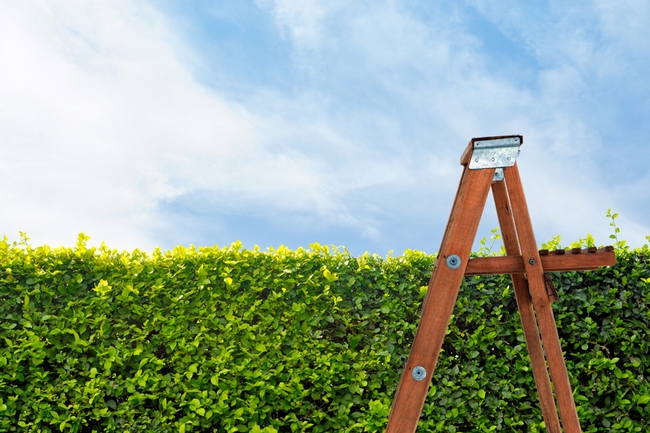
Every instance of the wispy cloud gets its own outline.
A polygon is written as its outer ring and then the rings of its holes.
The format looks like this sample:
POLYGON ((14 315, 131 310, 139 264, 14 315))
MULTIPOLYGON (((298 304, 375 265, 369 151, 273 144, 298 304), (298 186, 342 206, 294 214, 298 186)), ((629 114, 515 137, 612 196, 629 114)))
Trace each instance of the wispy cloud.
MULTIPOLYGON (((347 244, 355 252, 437 248, 460 175, 459 154, 471 136, 520 133, 526 138, 519 164, 540 242, 559 232, 572 241, 590 231, 604 244, 610 231, 603 214, 609 206, 632 216, 621 224, 630 228, 628 240, 639 243, 649 229, 631 199, 645 193, 632 174, 625 195, 616 190, 617 179, 602 174, 609 138, 624 101, 639 101, 624 81, 631 76, 633 85, 647 83, 648 61, 632 62, 649 50, 638 36, 648 8, 632 1, 615 8, 602 2, 579 10, 557 3, 534 11, 534 6, 478 1, 452 6, 386 1, 360 3, 277 0, 259 0, 254 2, 290 55, 283 88, 255 78, 262 58, 273 70, 273 57, 249 47, 255 68, 230 68, 225 58, 210 64, 207 43, 197 44, 186 32, 189 23, 144 3, 127 1, 83 5, 61 2, 48 7, 27 2, 0 5, 0 127, 4 182, 0 187, 11 212, 0 213, 0 223, 7 234, 26 229, 37 242, 70 243, 81 229, 118 246, 150 248, 158 243, 167 248, 176 243, 225 243, 244 237, 248 246, 287 243, 294 247, 315 241, 347 244), (602 84, 622 86, 628 97, 611 97, 602 84)), ((495 227, 496 219, 488 212, 485 228, 495 227)), ((237 14, 222 14, 219 19, 237 19, 237 14)), ((211 52, 219 52, 219 41, 214 41, 211 52)))
MULTIPOLYGON (((602 165, 602 156, 617 150, 605 141, 609 137, 601 125, 613 111, 624 107, 606 107, 607 102, 619 104, 620 100, 609 100, 603 86, 618 85, 628 74, 611 64, 624 64, 638 48, 636 31, 626 32, 627 41, 617 34, 617 26, 627 22, 630 13, 644 13, 638 4, 624 6, 616 14, 603 13, 602 6, 577 8, 557 3, 536 11, 534 6, 493 2, 474 2, 474 8, 409 7, 399 2, 375 2, 348 8, 339 4, 320 15, 321 19, 315 26, 323 37, 311 36, 299 42, 312 48, 300 60, 302 69, 309 71, 313 86, 330 95, 329 104, 343 103, 342 116, 364 126, 362 130, 366 137, 357 137, 348 122, 346 133, 359 139, 355 144, 361 148, 384 147, 393 143, 404 150, 391 158, 392 168, 407 167, 408 156, 419 158, 434 154, 449 167, 460 149, 457 145, 472 136, 506 133, 524 133, 526 141, 520 163, 529 186, 530 204, 543 236, 559 233, 576 238, 591 229, 602 242, 607 242, 608 227, 603 215, 608 207, 630 207, 618 194, 605 172, 613 168, 602 165), (479 26, 491 25, 510 41, 519 56, 508 58, 508 67, 524 70, 526 75, 521 77, 498 65, 488 54, 480 31, 469 25, 469 15, 479 13, 479 26), (391 119, 375 129, 383 138, 379 141, 369 140, 371 119, 391 119), (350 102, 344 95, 350 91, 358 100, 350 102)), ((292 21, 278 16, 286 2, 277 2, 274 17, 284 26, 291 26, 292 21)), ((403 179, 392 185, 408 195, 411 187, 403 179)), ((404 169, 410 179, 424 179, 426 173, 404 169)), ((641 231, 635 228, 630 235, 639 242, 641 231)), ((639 139, 625 151, 635 151, 639 139)), ((336 113, 328 113, 332 121, 338 120, 336 113)), ((632 220, 628 220, 629 227, 640 226, 632 220)), ((449 200, 441 188, 436 192, 449 200)))
POLYGON ((157 202, 178 196, 204 178, 195 169, 211 173, 205 162, 212 161, 223 170, 229 159, 254 152, 254 141, 245 109, 229 103, 196 84, 189 70, 179 61, 177 41, 171 38, 163 17, 149 6, 127 2, 89 5, 83 8, 71 3, 48 7, 25 4, 4 4, 2 14, 2 92, 0 128, 3 138, 3 190, 8 211, 2 213, 4 231, 26 230, 35 238, 50 242, 69 242, 81 229, 123 245, 148 247, 152 246, 151 229, 161 224, 155 213, 157 202))

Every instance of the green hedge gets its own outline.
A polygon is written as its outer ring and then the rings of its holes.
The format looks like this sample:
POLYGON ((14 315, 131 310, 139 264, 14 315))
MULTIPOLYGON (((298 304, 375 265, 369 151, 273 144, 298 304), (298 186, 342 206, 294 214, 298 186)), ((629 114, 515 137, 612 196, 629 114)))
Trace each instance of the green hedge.
MULTIPOLYGON (((26 242, 0 241, 0 431, 153 432, 340 432, 383 431, 390 406, 415 330, 434 257, 411 250, 398 257, 360 256, 314 244, 310 250, 244 250, 238 243, 226 248, 177 248, 169 252, 119 252, 105 247, 89 248, 82 234, 75 248, 30 247, 26 242)), ((554 308, 584 432, 650 431, 649 284, 648 247, 634 251, 620 249, 617 266, 592 272, 558 274, 553 277, 562 300, 554 308)), ((466 432, 529 432, 544 431, 534 383, 509 276, 466 277, 417 431, 466 432)))

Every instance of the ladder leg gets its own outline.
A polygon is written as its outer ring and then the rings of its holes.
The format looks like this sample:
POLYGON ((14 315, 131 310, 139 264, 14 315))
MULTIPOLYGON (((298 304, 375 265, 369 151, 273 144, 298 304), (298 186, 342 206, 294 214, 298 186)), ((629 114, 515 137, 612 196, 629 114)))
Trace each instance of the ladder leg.
POLYGON ((545 285, 541 263, 523 190, 517 165, 504 170, 506 185, 509 195, 516 227, 519 236, 526 273, 528 277, 528 283, 539 325, 552 379, 556 394, 563 426, 566 433, 582 433, 565 364, 550 300, 545 285))
MULTIPOLYGON (((481 216, 485 205, 494 173, 494 169, 470 170, 465 166, 455 201, 431 278, 427 294, 423 303, 419 326, 410 353, 394 398, 386 433, 411 433, 415 432, 429 386, 455 304, 481 216), (459 266, 454 269, 447 265, 446 259, 453 254, 460 258, 459 266), (417 366, 425 369, 425 377, 414 375, 414 370, 417 366)), ((423 371, 416 368, 416 373, 423 371)))
MULTIPOLYGON (((539 335, 537 320, 535 316, 527 282, 525 276, 521 274, 512 274, 512 280, 523 329, 539 396, 543 416, 547 431, 551 433, 561 433, 560 423, 546 364, 546 361, 539 335)), ((521 255, 520 247, 513 219, 512 212, 506 186, 504 181, 492 183, 492 190, 504 244, 507 255, 521 255)))

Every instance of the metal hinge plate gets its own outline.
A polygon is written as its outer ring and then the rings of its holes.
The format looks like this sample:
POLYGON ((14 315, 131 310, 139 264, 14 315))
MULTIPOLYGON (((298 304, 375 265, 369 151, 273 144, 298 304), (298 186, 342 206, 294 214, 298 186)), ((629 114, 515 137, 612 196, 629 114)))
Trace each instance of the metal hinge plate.
POLYGON ((475 169, 498 168, 510 167, 514 165, 520 150, 521 138, 518 136, 504 138, 481 140, 474 141, 473 146, 473 151, 471 159, 469 163, 469 169, 475 169))

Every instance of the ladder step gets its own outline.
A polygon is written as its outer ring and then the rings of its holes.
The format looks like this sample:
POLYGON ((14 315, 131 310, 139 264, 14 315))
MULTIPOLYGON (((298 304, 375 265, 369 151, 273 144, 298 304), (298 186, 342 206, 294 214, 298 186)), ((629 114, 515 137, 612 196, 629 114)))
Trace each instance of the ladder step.
MULTIPOLYGON (((575 253, 571 250, 572 254, 566 254, 566 250, 558 250, 545 253, 540 252, 540 258, 544 272, 555 272, 578 271, 593 270, 605 266, 612 266, 616 264, 616 258, 612 247, 605 247, 592 252, 588 248, 575 253)), ((465 275, 497 274, 518 274, 525 273, 525 270, 522 256, 500 256, 496 257, 483 257, 470 259, 467 264, 465 275)))
POLYGON ((557 255, 563 255, 568 252, 572 254, 591 254, 599 252, 614 252, 614 246, 607 246, 602 248, 591 247, 585 248, 573 248, 569 250, 561 249, 551 251, 544 249, 539 250, 540 257, 541 256, 552 254, 557 255))

